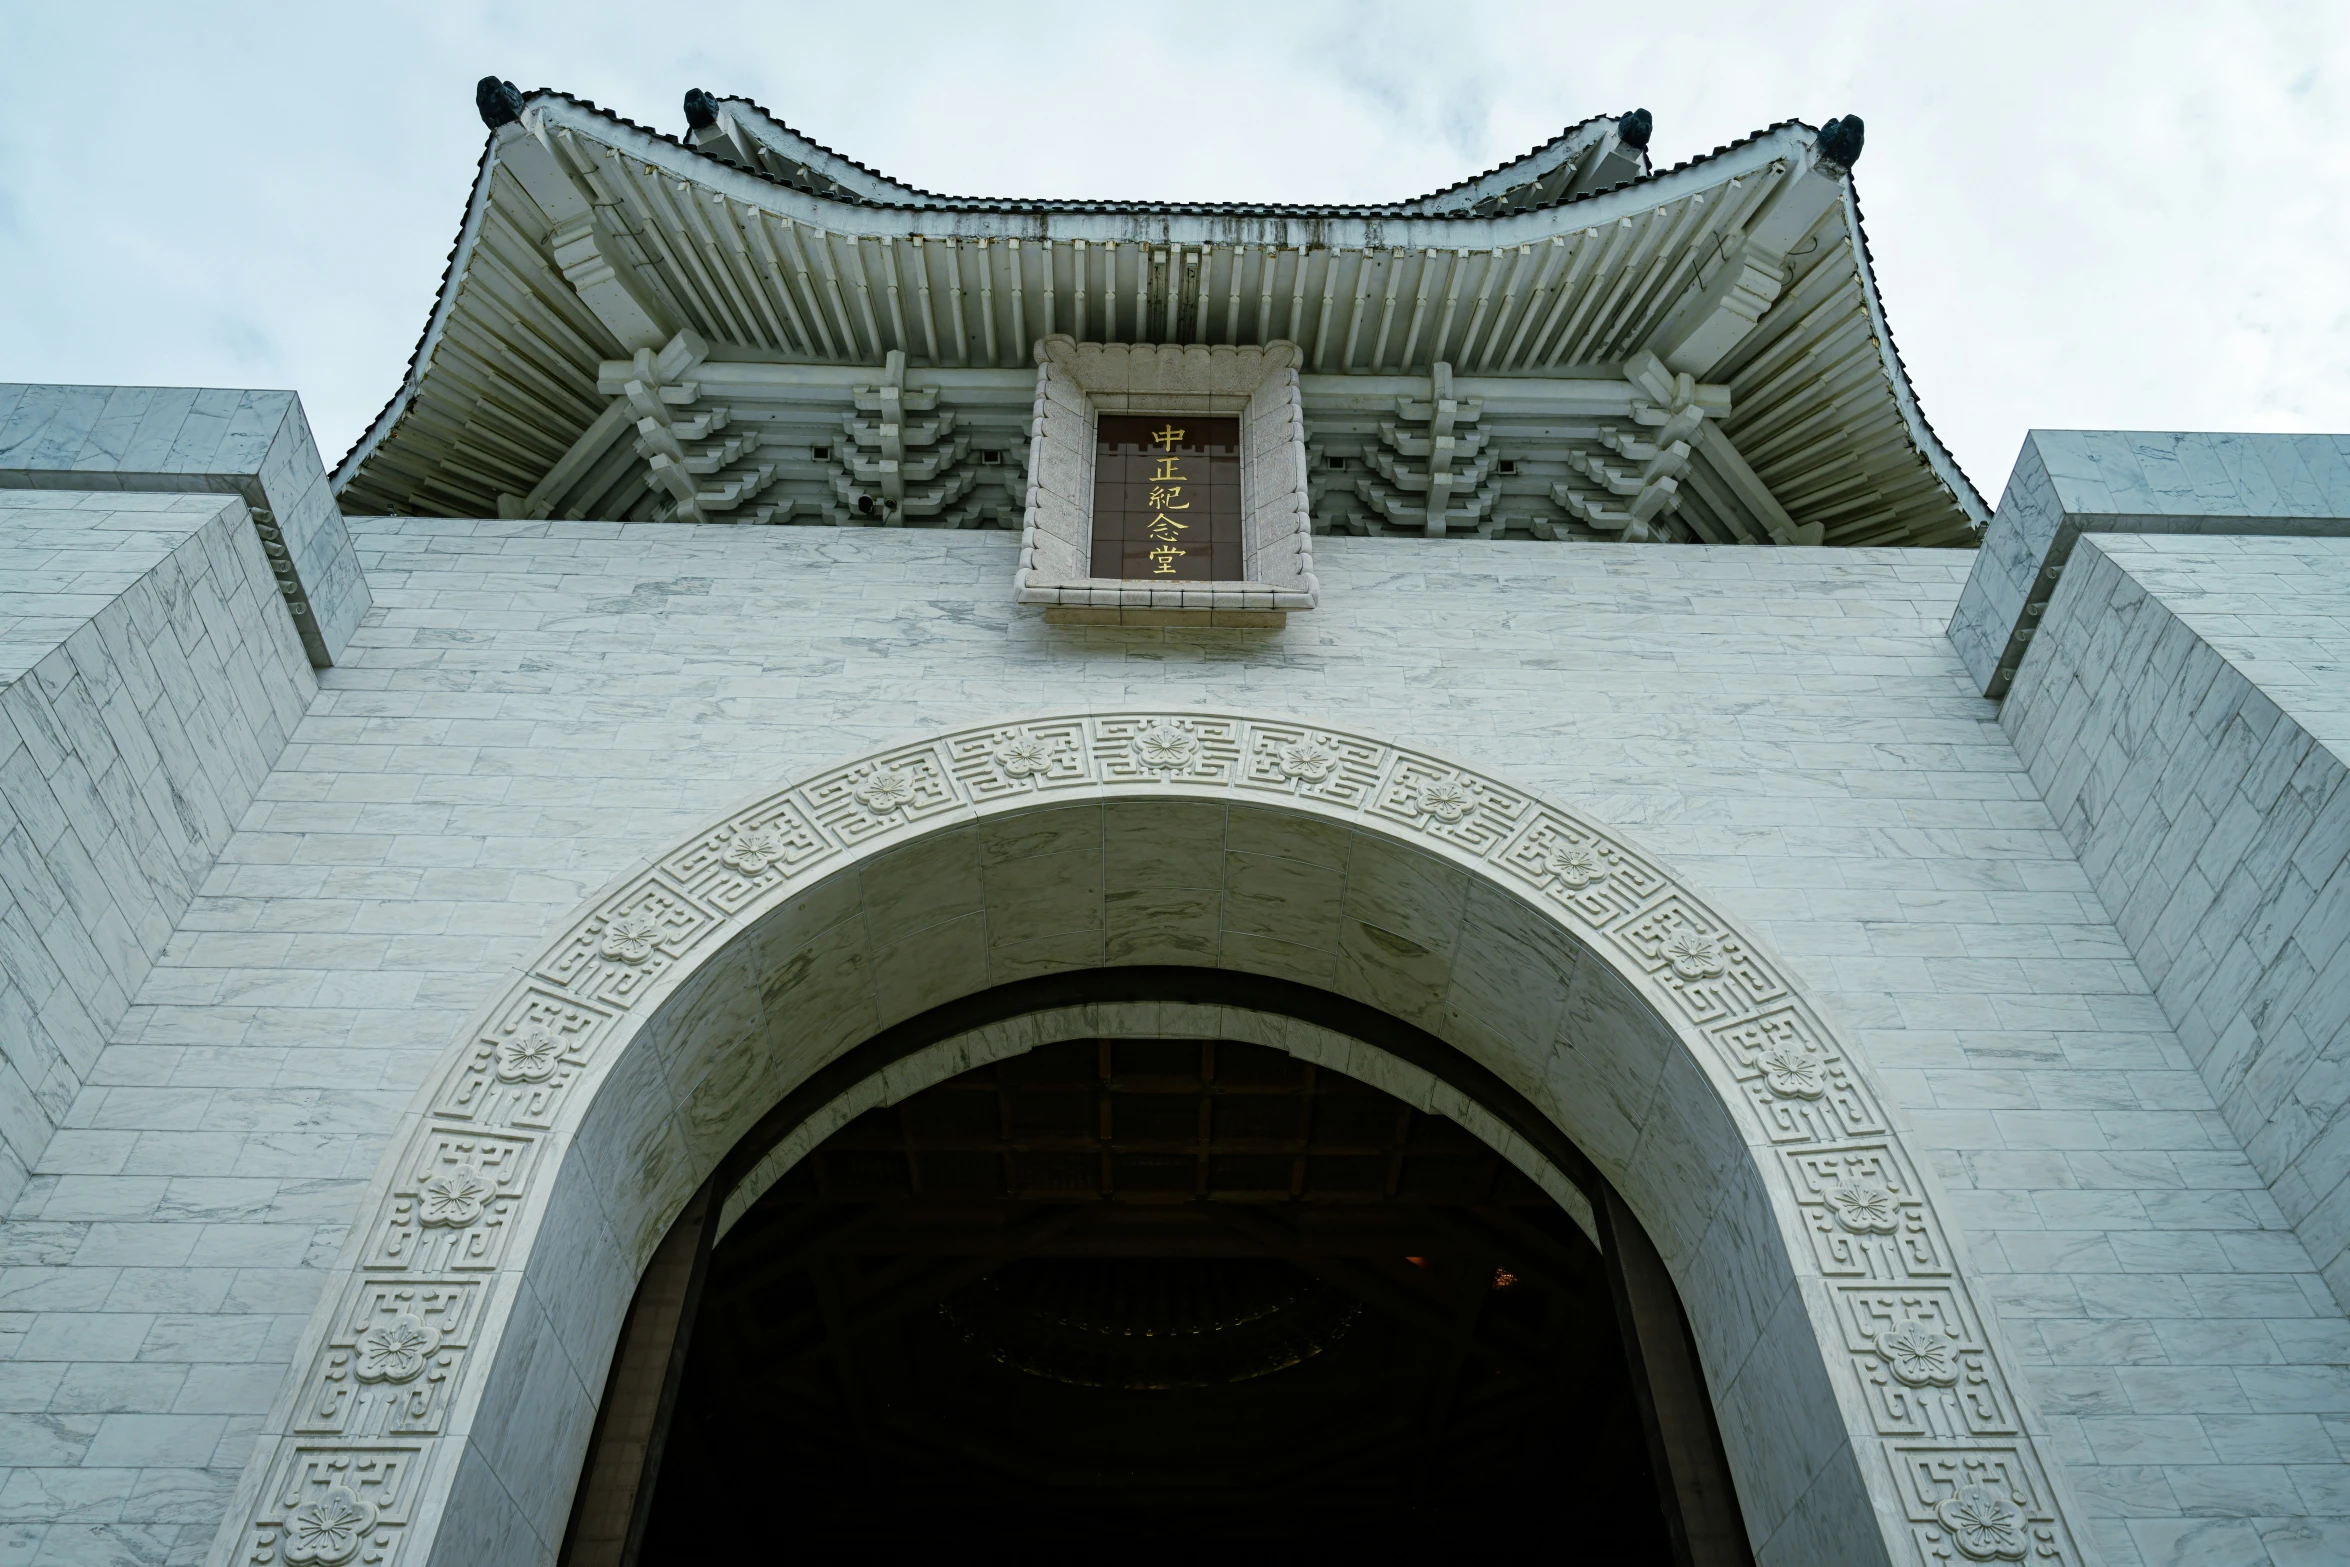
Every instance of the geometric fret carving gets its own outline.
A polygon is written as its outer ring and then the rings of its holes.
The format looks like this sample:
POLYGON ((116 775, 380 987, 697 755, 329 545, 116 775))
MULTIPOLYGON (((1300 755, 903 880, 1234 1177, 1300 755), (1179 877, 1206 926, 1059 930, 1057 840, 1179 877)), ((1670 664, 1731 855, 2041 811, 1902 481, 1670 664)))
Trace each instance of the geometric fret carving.
POLYGON ((430 1282, 367 1278, 353 1290, 297 1419, 297 1430, 359 1438, 437 1434, 445 1418, 456 1367, 469 1344, 479 1312, 484 1286, 480 1281, 430 1282))

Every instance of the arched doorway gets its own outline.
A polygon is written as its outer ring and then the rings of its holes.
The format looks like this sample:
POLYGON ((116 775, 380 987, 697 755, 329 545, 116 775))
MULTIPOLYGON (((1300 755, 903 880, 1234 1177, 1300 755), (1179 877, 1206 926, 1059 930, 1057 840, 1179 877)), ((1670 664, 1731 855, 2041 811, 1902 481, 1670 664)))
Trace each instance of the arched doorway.
MULTIPOLYGON (((469 1028, 399 1129, 229 1528, 222 1549, 267 1560, 283 1541, 373 1542, 374 1558, 467 1562, 552 1558, 560 1548, 599 1405, 661 1396, 665 1367, 610 1370, 639 1281, 677 1280, 667 1311, 681 1318, 694 1255, 670 1256, 680 1214, 757 1187, 870 1108, 1043 1043, 1051 1006, 939 1021, 1023 985, 1170 968, 1222 985, 1297 983, 1438 1042, 1526 1107, 1522 1124, 1452 1084, 1383 1042, 1365 1058, 1310 1013, 1281 1044, 1459 1122, 1525 1173, 1585 1158, 1648 1237, 1689 1318, 1698 1395, 1711 1405, 1758 1562, 2075 1559, 2055 1488, 1920 1172, 1852 1059, 1761 948, 1657 864, 1596 826, 1515 786, 1379 740, 1294 720, 1191 711, 1060 715, 958 730, 830 768, 734 811, 612 883, 469 1028), (758 1167, 711 1182, 763 1119, 781 1127, 758 1167), (890 1042, 918 1022, 930 1040, 890 1042)), ((1054 1039, 1111 1033, 1078 1001, 1054 1039)), ((1234 1009, 1230 989, 1153 1005, 1234 1009)), ((1168 1037, 1226 1038, 1221 1022, 1168 1037)))
POLYGON ((1115 1541, 1122 1555, 1222 1548, 1371 1550, 1536 1538, 1562 1511, 1586 1521, 1587 1547, 1627 1566, 1673 1561, 1650 1458, 1601 1252, 1554 1199, 1467 1130, 1352 1077, 1262 1044, 1127 1036, 1063 1041, 969 1070, 844 1126, 763 1192, 711 1252, 660 1458, 640 1560, 653 1563, 756 1552, 765 1526, 734 1504, 745 1469, 760 1473, 812 1559, 902 1558, 917 1551, 1069 1553, 1115 1541))

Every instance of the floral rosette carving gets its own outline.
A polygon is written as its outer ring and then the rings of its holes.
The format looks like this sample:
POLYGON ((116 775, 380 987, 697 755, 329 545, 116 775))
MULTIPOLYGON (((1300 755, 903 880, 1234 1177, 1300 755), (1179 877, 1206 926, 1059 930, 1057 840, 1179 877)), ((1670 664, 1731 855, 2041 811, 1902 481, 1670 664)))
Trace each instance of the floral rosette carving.
POLYGON ((1692 981, 1721 975, 1727 969, 1727 961, 1719 941, 1710 934, 1682 927, 1667 936, 1660 946, 1659 954, 1680 978, 1692 981))
POLYGON ((1132 741, 1132 751, 1137 761, 1147 770, 1175 774, 1191 771, 1203 748, 1198 737, 1187 725, 1161 720, 1147 725, 1137 732, 1132 741))
POLYGON ((2021 1561, 2027 1552, 2026 1519, 2020 1507, 2008 1495, 1989 1485, 1966 1485, 1936 1506, 1937 1517, 1961 1553, 1972 1561, 2021 1561))
POLYGON ((1420 785, 1415 792, 1412 802, 1415 812, 1445 825, 1456 825, 1475 811, 1477 802, 1469 785, 1457 775, 1434 779, 1420 785))
POLYGON ((789 846, 782 833, 769 824, 738 833, 720 854, 721 863, 745 878, 758 877, 784 860, 789 846))
POLYGON ((499 1080, 510 1083, 543 1082, 554 1074, 561 1052, 561 1044, 551 1029, 542 1023, 532 1022, 497 1042, 493 1050, 493 1068, 499 1080))
POLYGON ((1606 878, 1608 869, 1596 848, 1588 844, 1562 843, 1553 846, 1542 861, 1542 867, 1569 891, 1579 891, 1606 878))
POLYGON ((601 938, 600 951, 606 959, 633 965, 645 961, 653 952, 661 937, 661 926, 650 914, 640 911, 630 911, 615 915, 608 923, 601 938))
POLYGON ((1794 1046, 1776 1046, 1762 1053, 1755 1062, 1763 1073, 1769 1091, 1777 1098, 1815 1100, 1825 1095, 1828 1079, 1826 1058, 1816 1052, 1794 1046))
POLYGON ((1320 783, 1327 779, 1337 767, 1340 759, 1337 753, 1318 741, 1284 743, 1277 748, 1275 756, 1276 767, 1285 778, 1302 783, 1320 783))
POLYGON ((329 1488, 323 1496, 295 1508, 285 1521, 281 1555, 287 1563, 337 1567, 356 1556, 367 1535, 375 1526, 378 1511, 372 1504, 359 1500, 349 1488, 338 1485, 329 1488))
POLYGON ((353 1372, 361 1382, 405 1383, 419 1376, 439 1346, 440 1332, 421 1323, 414 1315, 404 1313, 372 1327, 358 1338, 353 1372))
POLYGON ((1888 1332, 1875 1341, 1879 1357, 1897 1380, 1910 1387, 1954 1386, 1959 1376, 1958 1345, 1945 1335, 1917 1323, 1907 1323, 1888 1332))
POLYGON ((1057 748, 1027 729, 1021 729, 1006 737, 991 753, 992 763, 1005 778, 1015 781, 1023 781, 1047 772, 1053 764, 1057 748))
POLYGON ((456 1229, 468 1227, 479 1219, 486 1203, 495 1193, 495 1187, 473 1167, 460 1165, 429 1178, 421 1185, 418 1203, 418 1220, 425 1226, 456 1229))
POLYGON ((884 766, 873 769, 852 791, 852 797, 865 811, 876 817, 894 814, 903 810, 914 801, 916 791, 913 781, 903 770, 884 766))
POLYGON ((1838 1225, 1851 1233, 1890 1233, 1898 1226, 1899 1208, 1895 1195, 1885 1187, 1869 1183, 1855 1182, 1837 1186, 1826 1192, 1826 1202, 1838 1225))

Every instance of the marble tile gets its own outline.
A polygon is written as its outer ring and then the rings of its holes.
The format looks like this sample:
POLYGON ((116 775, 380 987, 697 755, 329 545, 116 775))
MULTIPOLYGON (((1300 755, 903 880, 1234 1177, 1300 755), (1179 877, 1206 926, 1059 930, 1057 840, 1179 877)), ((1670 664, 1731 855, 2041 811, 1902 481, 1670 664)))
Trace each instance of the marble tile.
POLYGON ((984 912, 985 900, 977 833, 971 829, 957 829, 877 856, 859 871, 867 925, 876 944, 891 944, 930 926, 984 912))
POLYGON ((1226 808, 1220 804, 1183 801, 1136 802, 1111 800, 1104 807, 1105 882, 1114 896, 1118 891, 1180 887, 1220 888, 1226 808))

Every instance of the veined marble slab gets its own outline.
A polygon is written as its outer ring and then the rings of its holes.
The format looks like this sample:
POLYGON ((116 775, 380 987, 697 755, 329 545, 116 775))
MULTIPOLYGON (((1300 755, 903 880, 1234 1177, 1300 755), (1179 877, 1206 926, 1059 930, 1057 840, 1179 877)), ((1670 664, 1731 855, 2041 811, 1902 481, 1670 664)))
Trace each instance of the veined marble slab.
POLYGON ((92 1068, 318 689, 287 619, 271 605, 282 597, 242 500, 232 495, 0 489, 0 1193, 14 1201, 89 1079, 92 1068))

